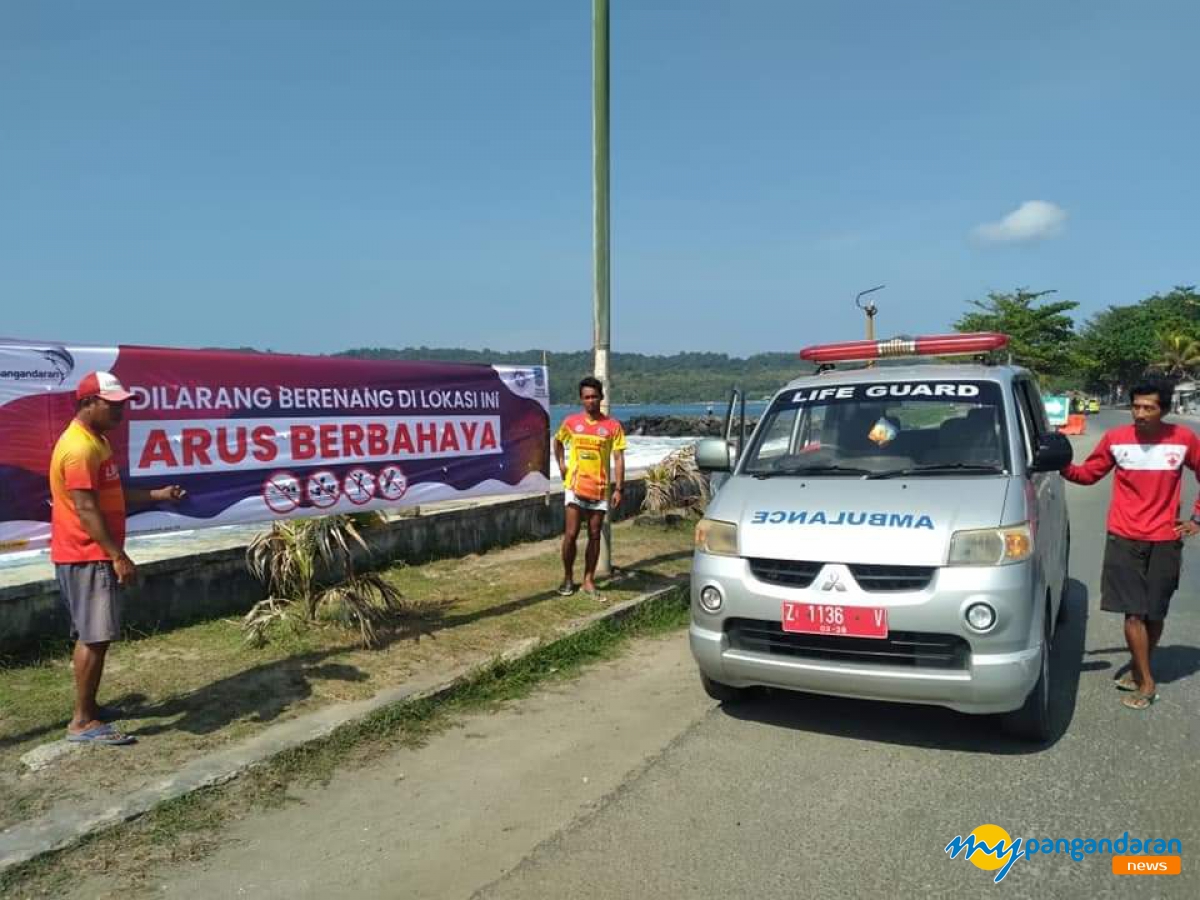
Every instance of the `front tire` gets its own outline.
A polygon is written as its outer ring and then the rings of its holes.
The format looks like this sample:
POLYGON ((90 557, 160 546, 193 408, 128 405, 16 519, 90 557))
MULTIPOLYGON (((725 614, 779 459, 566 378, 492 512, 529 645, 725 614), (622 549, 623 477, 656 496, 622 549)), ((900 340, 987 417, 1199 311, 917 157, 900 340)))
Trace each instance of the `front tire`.
POLYGON ((1004 721, 1005 730, 1015 737, 1028 742, 1043 743, 1052 737, 1053 724, 1050 711, 1051 659, 1051 611, 1048 606, 1044 615, 1043 638, 1039 678, 1021 708, 1007 715, 1004 721))
POLYGON ((1068 599, 1070 579, 1069 574, 1070 566, 1071 534, 1069 524, 1066 534, 1066 550, 1064 564, 1064 573, 1062 585, 1059 597, 1059 605, 1055 623, 1062 624, 1068 619, 1067 603, 1068 599))
POLYGON ((702 686, 705 692, 710 698, 723 704, 728 703, 732 704, 744 700, 747 694, 747 689, 733 687, 713 680, 701 673, 700 677, 702 686))

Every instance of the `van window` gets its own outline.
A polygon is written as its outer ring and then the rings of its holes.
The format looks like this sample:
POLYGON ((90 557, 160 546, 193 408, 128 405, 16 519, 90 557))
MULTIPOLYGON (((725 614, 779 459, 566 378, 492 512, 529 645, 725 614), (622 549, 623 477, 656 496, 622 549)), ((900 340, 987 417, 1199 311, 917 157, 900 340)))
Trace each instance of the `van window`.
POLYGON ((828 386, 823 384, 791 390, 779 396, 766 412, 743 462, 741 473, 760 475, 796 475, 821 471, 827 474, 886 474, 912 469, 946 470, 948 466, 964 475, 989 475, 1008 469, 1001 386, 989 381, 924 381, 920 382, 871 382, 828 386))
MULTIPOLYGON (((1021 380, 1014 383, 1013 389, 1020 425, 1022 440, 1025 451, 1025 458, 1027 464, 1032 462, 1039 437, 1042 432, 1036 412, 1030 400, 1030 393, 1028 381, 1021 380)), ((1044 407, 1039 398, 1038 403, 1042 408, 1041 420, 1048 427, 1048 420, 1045 416, 1044 407)))
POLYGON ((1037 386, 1031 381, 1025 379, 1021 383, 1032 413, 1036 435, 1041 436, 1047 434, 1051 429, 1045 407, 1044 401, 1037 386))
POLYGON ((759 459, 769 461, 788 454, 791 448, 800 410, 796 408, 782 410, 779 415, 772 417, 766 422, 759 445, 759 459))

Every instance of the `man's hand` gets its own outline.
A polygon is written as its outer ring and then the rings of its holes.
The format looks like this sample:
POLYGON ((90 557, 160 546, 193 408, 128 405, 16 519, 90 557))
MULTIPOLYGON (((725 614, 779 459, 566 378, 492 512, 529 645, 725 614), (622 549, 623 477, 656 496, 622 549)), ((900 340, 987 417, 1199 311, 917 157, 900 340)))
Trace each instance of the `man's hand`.
POLYGON ((178 485, 173 485, 150 490, 150 497, 153 502, 179 502, 186 498, 188 492, 178 485))
POLYGON ((611 500, 611 506, 614 510, 620 506, 622 495, 622 488, 615 488, 612 493, 611 500))
POLYGON ((1200 534, 1200 525, 1193 521, 1184 521, 1176 523, 1175 529, 1176 533, 1180 538, 1185 539, 1200 534))
POLYGON ((113 560, 114 571, 120 584, 131 584, 136 578, 136 567, 132 560, 124 553, 122 553, 113 560))

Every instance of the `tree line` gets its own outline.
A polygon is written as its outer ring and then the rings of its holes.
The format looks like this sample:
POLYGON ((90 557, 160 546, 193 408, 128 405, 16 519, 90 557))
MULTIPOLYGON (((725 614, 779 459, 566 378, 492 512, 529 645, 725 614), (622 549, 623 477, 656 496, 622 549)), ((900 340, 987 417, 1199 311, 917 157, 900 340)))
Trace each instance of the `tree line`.
MULTIPOLYGON (((1013 361, 1036 372, 1047 390, 1108 394, 1122 390, 1146 374, 1158 374, 1176 382, 1200 376, 1200 295, 1194 286, 1176 286, 1166 293, 1153 294, 1133 304, 1112 306, 1081 322, 1073 314, 1079 302, 1054 298, 1055 291, 1020 289, 1009 292, 991 292, 986 299, 970 301, 970 309, 952 325, 959 332, 994 331, 1009 334, 1013 361)), ((735 384, 751 399, 767 398, 789 380, 814 370, 794 353, 768 352, 741 358, 714 352, 687 352, 670 355, 615 353, 609 356, 615 395, 620 403, 722 402, 735 384)), ((591 350, 546 354, 539 350, 507 351, 419 347, 404 348, 355 348, 334 355, 348 358, 523 365, 550 364, 551 403, 575 403, 579 380, 593 371, 593 356, 591 350)))
POLYGON ((1114 305, 1080 323, 1071 314, 1080 304, 1069 300, 1048 299, 1054 291, 1031 291, 1023 287, 1010 293, 990 293, 986 300, 971 301, 974 308, 954 324, 956 331, 998 331, 1009 335, 1014 361, 1037 373, 1045 386, 1056 391, 1076 390, 1105 394, 1126 388, 1142 377, 1153 373, 1175 382, 1196 377, 1200 370, 1200 296, 1194 286, 1177 286, 1165 293, 1155 294, 1129 305, 1114 305))
MULTIPOLYGON (((635 353, 614 353, 609 356, 616 401, 623 404, 638 403, 723 402, 733 385, 741 387, 750 399, 769 397, 786 381, 813 370, 794 353, 762 353, 743 358, 708 352, 687 352, 670 355, 647 355, 635 353)), ((480 363, 504 365, 540 365, 543 361, 542 350, 521 351, 471 350, 460 348, 423 348, 361 348, 344 351, 337 356, 361 359, 480 363)), ((547 354, 552 403, 573 403, 578 401, 577 388, 579 380, 593 372, 592 351, 547 354)))

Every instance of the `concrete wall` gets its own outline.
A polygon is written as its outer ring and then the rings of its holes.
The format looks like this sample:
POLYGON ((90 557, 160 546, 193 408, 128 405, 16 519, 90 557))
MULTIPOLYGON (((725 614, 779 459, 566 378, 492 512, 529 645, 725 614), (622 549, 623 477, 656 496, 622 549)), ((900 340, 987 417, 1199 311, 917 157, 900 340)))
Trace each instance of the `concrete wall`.
MULTIPOLYGON (((372 551, 370 565, 380 567, 396 562, 419 563, 435 559, 464 556, 527 541, 560 536, 564 525, 563 496, 560 492, 398 518, 371 534, 372 551)), ((140 585, 127 591, 123 605, 124 626, 149 633, 208 618, 242 614, 265 595, 262 586, 246 571, 244 546, 139 565, 140 585)), ((55 581, 47 580, 0 588, 0 654, 15 652, 46 638, 66 638, 69 634, 69 621, 55 581)), ((637 514, 645 493, 644 481, 628 479, 621 509, 614 516, 618 520, 637 514)))

